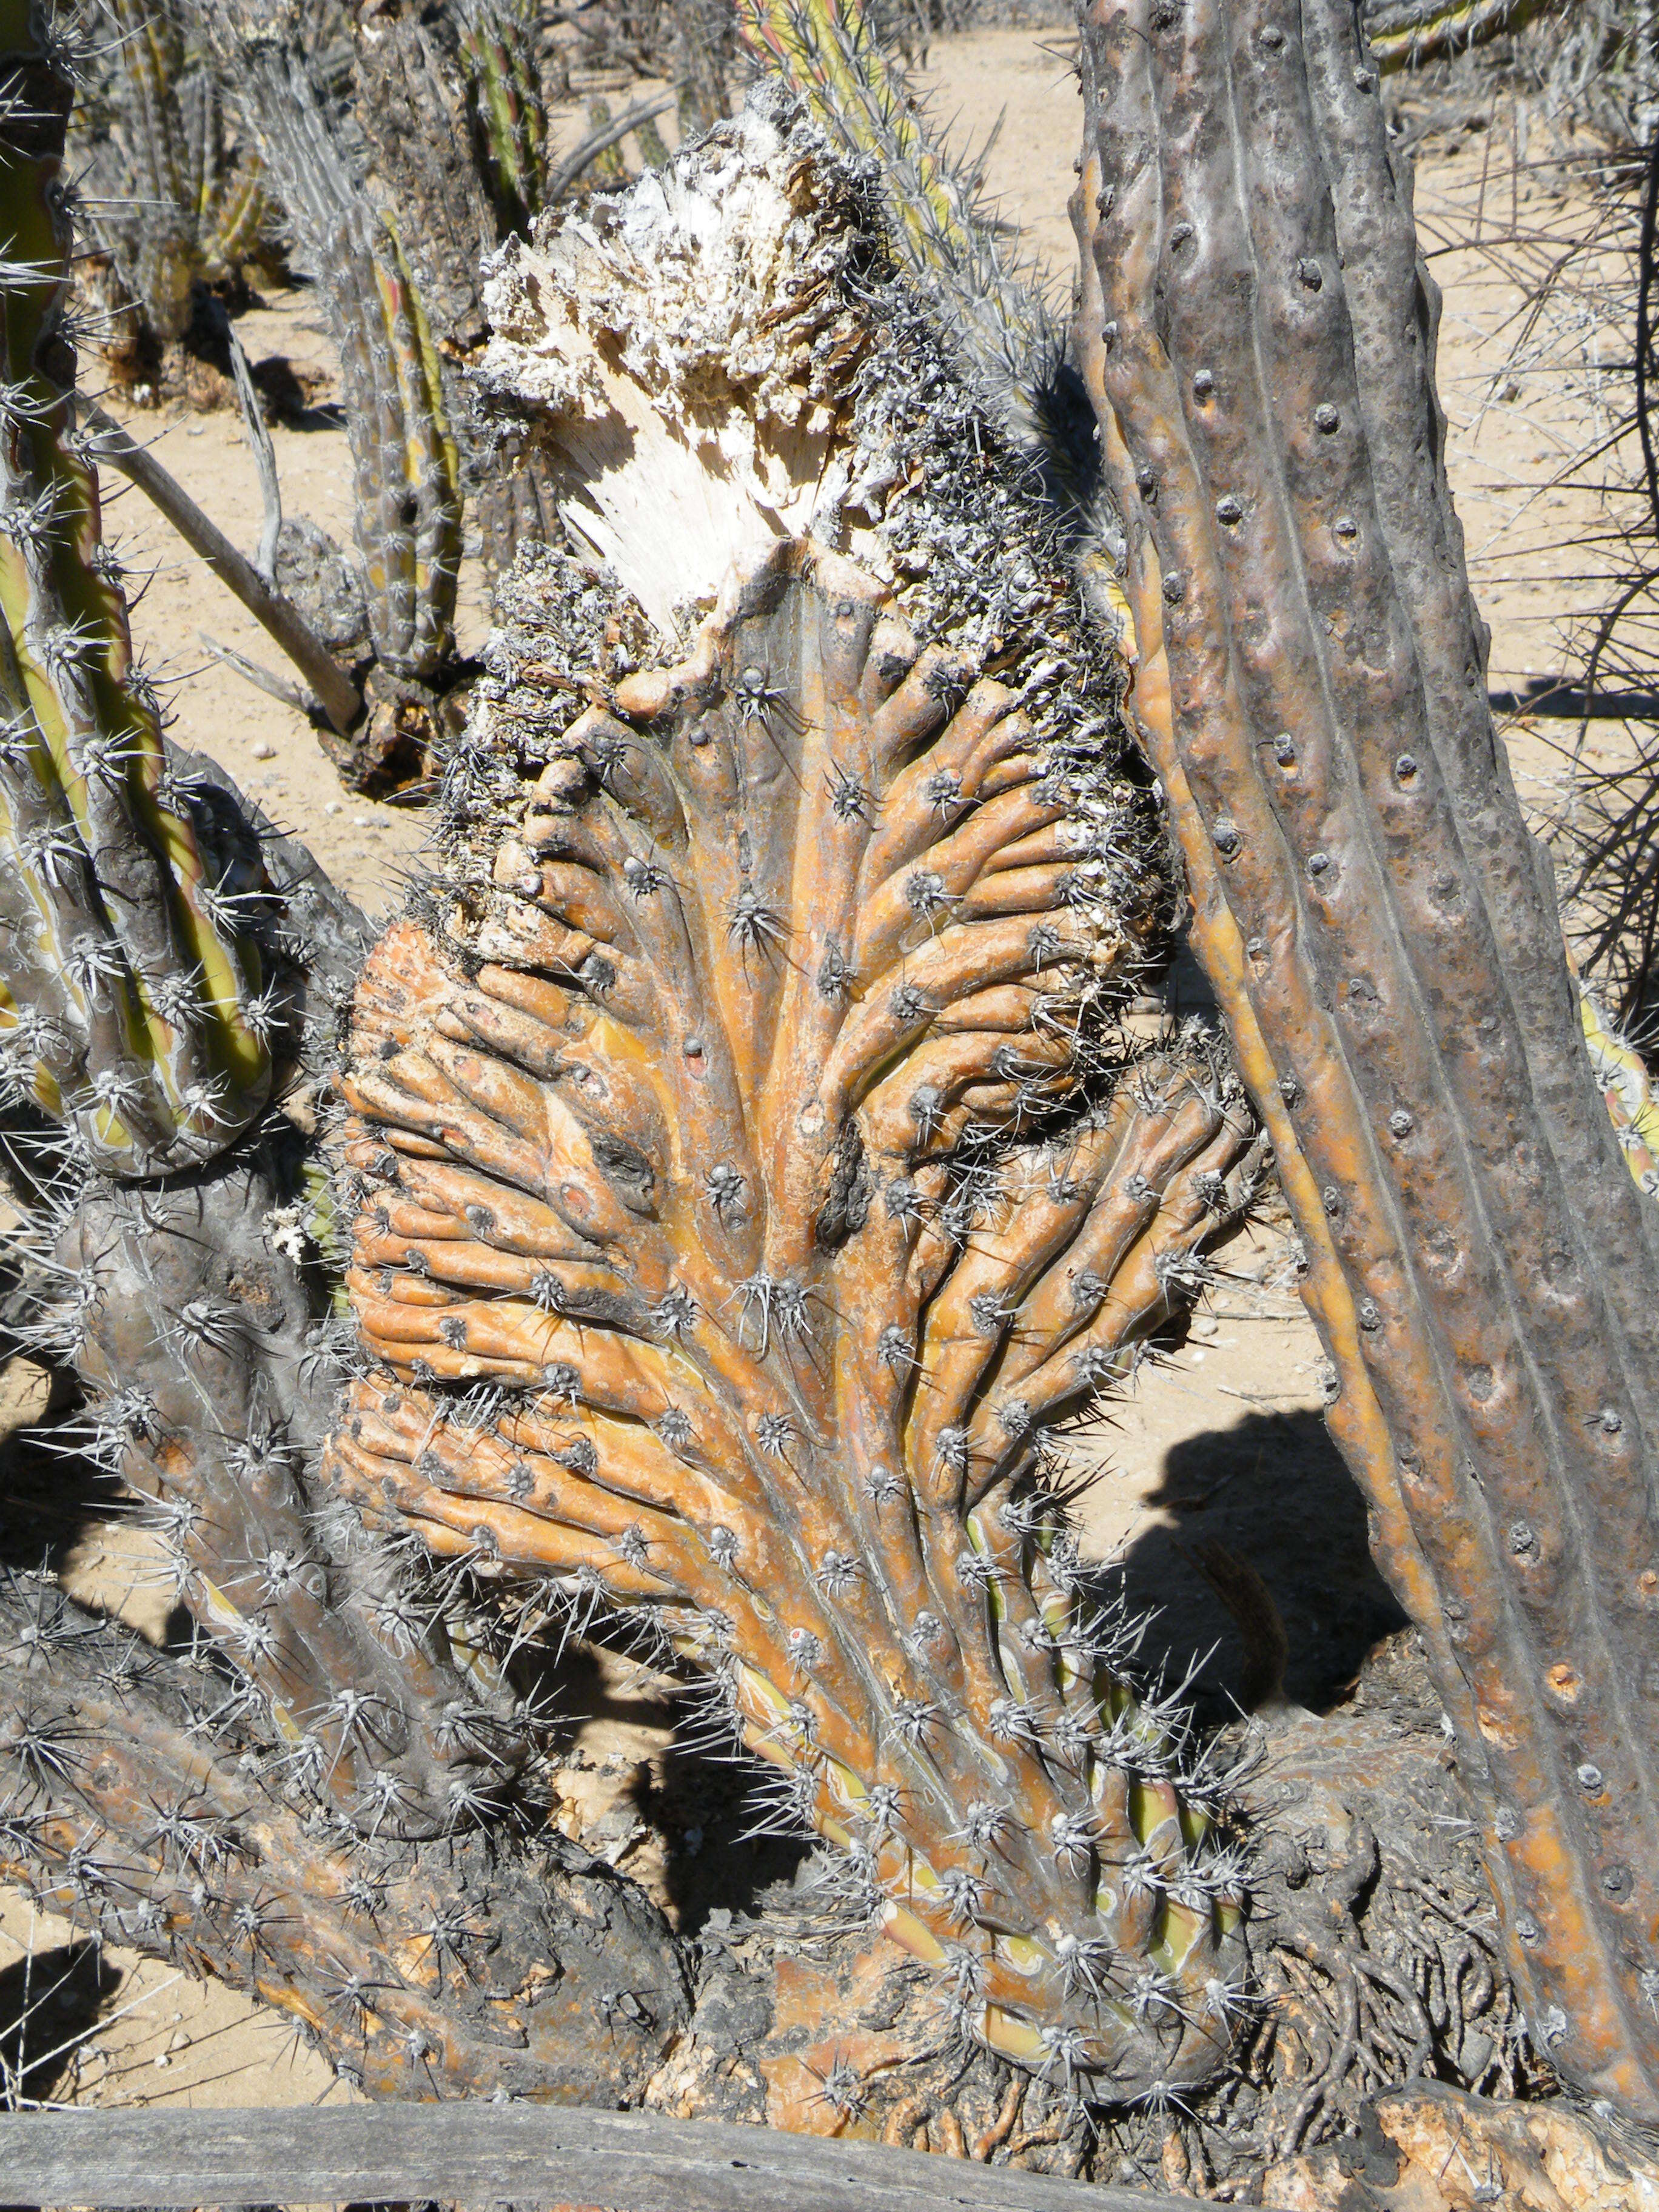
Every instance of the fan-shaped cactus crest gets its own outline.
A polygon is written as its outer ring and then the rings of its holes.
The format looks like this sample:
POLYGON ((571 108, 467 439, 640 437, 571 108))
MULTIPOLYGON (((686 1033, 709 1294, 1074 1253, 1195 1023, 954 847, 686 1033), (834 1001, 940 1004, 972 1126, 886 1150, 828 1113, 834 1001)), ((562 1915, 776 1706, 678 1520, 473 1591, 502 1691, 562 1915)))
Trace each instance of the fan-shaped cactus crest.
MULTIPOLYGON (((1129 1692, 1132 1632, 1097 1602, 1042 1467, 1044 1425, 1125 1373, 1134 1344, 1191 1292, 1196 1250, 1237 1213, 1255 1156, 1234 1084, 1202 1036, 1147 1049, 1120 1020, 1158 951, 1164 917, 1153 816, 1110 712, 1112 668, 1000 442, 945 373, 853 190, 811 132, 769 95, 618 212, 615 250, 568 233, 516 266, 520 345, 534 296, 578 301, 563 378, 543 358, 529 387, 562 393, 542 428, 572 477, 626 407, 647 445, 641 385, 654 383, 655 438, 707 450, 740 377, 766 380, 788 433, 743 457, 750 488, 793 461, 848 486, 836 521, 867 561, 805 532, 752 533, 683 653, 663 653, 627 596, 562 558, 526 562, 501 601, 497 684, 450 781, 467 837, 428 912, 383 940, 360 984, 343 1154, 361 1191, 349 1292, 374 1368, 325 1462, 340 1493, 493 1574, 545 1578, 550 1605, 640 1608, 718 1686, 743 1737, 777 1768, 783 1805, 842 1846, 876 1917, 938 1972, 954 2022, 1022 2060, 1130 2094, 1211 2073, 1227 2048, 1241 1948, 1239 1878, 1170 1713, 1129 1692), (749 254, 723 273, 753 347, 727 343, 718 378, 682 319, 684 380, 667 345, 599 381, 629 307, 623 254, 662 275, 705 307, 740 228, 749 254), (908 544, 962 559, 989 521, 1024 592, 994 607, 895 574, 908 544), (918 640, 938 589, 973 634, 918 640), (797 340, 805 324, 838 333, 839 368, 797 340), (822 246, 817 295, 782 289, 822 246), (787 260, 755 212, 791 232, 787 260)), ((708 599, 694 562, 755 514, 732 466, 678 594, 653 531, 640 574, 658 604, 708 599)), ((617 468, 589 477, 588 524, 629 558, 626 490, 617 468)))

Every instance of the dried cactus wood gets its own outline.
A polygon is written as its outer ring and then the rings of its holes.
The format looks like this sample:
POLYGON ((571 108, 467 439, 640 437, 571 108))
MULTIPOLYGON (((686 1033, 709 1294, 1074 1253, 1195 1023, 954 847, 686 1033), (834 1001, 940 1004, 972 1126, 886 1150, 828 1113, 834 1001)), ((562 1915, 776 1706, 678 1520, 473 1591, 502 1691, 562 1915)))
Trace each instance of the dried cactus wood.
POLYGON ((1540 2047, 1571 2077, 1650 2118, 1659 2110, 1654 1691, 1659 1681, 1659 1547, 1655 1545, 1655 1222, 1620 1159, 1581 1040, 1545 862, 1528 841, 1486 705, 1483 647, 1443 472, 1431 361, 1437 297, 1416 258, 1407 183, 1389 150, 1376 72, 1346 0, 1096 0, 1085 14, 1088 136, 1075 211, 1085 259, 1078 339, 1129 531, 1139 726, 1161 772, 1194 883, 1200 949, 1223 1002, 1310 1253, 1309 1297, 1342 1379, 1332 1424, 1370 1495, 1378 1553, 1428 1641, 1476 1805, 1510 1953, 1540 2047))
POLYGON ((339 1494, 498 1575, 543 1577, 550 1605, 643 1613, 715 1686, 714 1705, 780 1771, 779 1817, 809 1820, 847 1851, 850 1893, 939 1974, 954 2027, 1103 2096, 1129 2097, 1208 2075, 1227 2052, 1243 1954, 1237 1863, 1220 1842, 1170 1705, 1135 1701, 1122 1674, 1129 1632, 1097 1610, 1041 1464, 1042 1425, 1127 1370, 1135 1341, 1190 1293, 1197 1252, 1237 1212, 1251 1173, 1251 1130, 1205 1039, 1142 1054, 1114 1018, 1160 948, 1164 898, 1153 826, 1111 712, 1112 664, 1097 657, 1045 512, 950 371, 848 176, 783 96, 769 92, 617 208, 609 234, 576 227, 513 262, 511 341, 522 390, 554 394, 544 428, 574 501, 579 451, 616 458, 605 410, 629 410, 626 459, 589 481, 583 514, 642 595, 696 601, 749 531, 686 654, 664 666, 639 610, 562 559, 528 564, 498 604, 500 679, 450 775, 455 856, 425 919, 398 925, 369 960, 358 995, 344 1149, 363 1193, 348 1286, 374 1373, 357 1385, 325 1464, 339 1494), (632 502, 672 441, 709 466, 700 532, 681 532, 683 596, 673 593, 659 535, 672 517, 632 502), (867 478, 838 517, 868 562, 764 524, 832 477, 848 487, 854 456, 867 478), (892 574, 902 546, 932 548, 913 590, 892 574))
POLYGON ((18 0, 0 9, 0 188, 11 222, 0 282, 5 311, 0 378, 0 1025, 9 1093, 66 1124, 88 1162, 111 1173, 154 1176, 210 1156, 260 1110, 270 1091, 272 1035, 286 1018, 285 997, 248 926, 246 875, 214 866, 187 793, 167 760, 155 695, 134 664, 118 567, 101 539, 97 479, 70 428, 73 359, 62 330, 70 240, 61 172, 69 86, 40 57, 31 8, 18 0))
POLYGON ((0 1876, 25 1884, 38 1903, 100 1935, 250 1990, 289 2014, 344 2076, 373 2094, 398 2097, 520 2095, 610 2106, 635 2102, 687 2008, 682 1966, 662 1917, 635 1888, 550 1833, 533 1851, 474 1837, 416 1847, 363 1838, 294 1802, 286 1748, 234 1708, 233 1686, 211 1667, 153 1651, 119 1627, 72 1607, 47 1580, 6 1575, 0 1582, 0 1876))

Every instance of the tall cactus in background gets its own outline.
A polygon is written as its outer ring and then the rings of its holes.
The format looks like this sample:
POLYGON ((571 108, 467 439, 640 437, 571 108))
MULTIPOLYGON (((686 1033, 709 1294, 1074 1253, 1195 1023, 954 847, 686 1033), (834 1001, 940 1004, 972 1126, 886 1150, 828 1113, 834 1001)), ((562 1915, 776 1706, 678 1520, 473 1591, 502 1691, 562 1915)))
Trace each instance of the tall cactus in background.
POLYGON ((490 385, 533 412, 575 534, 606 556, 641 610, 594 590, 569 562, 523 568, 502 600, 499 683, 450 774, 451 862, 428 915, 383 939, 359 988, 344 1153, 361 1192, 349 1290, 371 1359, 326 1459, 329 1484, 362 1511, 587 1616, 599 1605, 644 1614, 714 1685, 732 1727, 782 1772, 781 1809, 844 1848, 853 1896, 939 1978, 951 2022, 1024 2063, 1122 2099, 1208 2077, 1228 2051, 1242 1959, 1240 1875, 1171 1702, 1131 1691, 1132 1629, 1098 1607, 1042 1463, 1043 1425, 1127 1371, 1136 1341, 1191 1295, 1197 1253, 1233 1220, 1251 1188, 1252 1133, 1211 1039, 1138 1048, 1117 1018, 1162 951, 1156 828, 1112 717, 1113 666, 1092 643, 1044 501, 953 372, 848 174, 772 88, 611 215, 504 256, 491 289, 490 385))
POLYGON ((100 81, 82 97, 86 112, 76 143, 87 165, 81 188, 92 236, 110 253, 153 336, 165 346, 181 339, 190 321, 193 285, 222 282, 257 247, 270 219, 256 159, 228 143, 222 94, 184 0, 102 0, 106 34, 99 40, 100 81))
POLYGON ((302 262, 314 274, 338 348, 346 420, 356 479, 355 531, 365 568, 370 628, 377 659, 396 677, 429 683, 453 658, 456 595, 461 551, 461 459, 446 401, 443 374, 423 301, 402 241, 376 211, 365 191, 367 161, 341 103, 319 84, 305 52, 295 9, 225 0, 214 16, 222 58, 235 75, 242 114, 258 141, 302 262))
POLYGON ((1408 195, 1350 0, 1091 0, 1083 11, 1088 137, 1074 210, 1085 258, 1078 341, 1126 525, 1138 660, 1133 708, 1163 779, 1194 887, 1195 943, 1224 1008, 1310 1256, 1307 1296, 1342 1381, 1330 1421, 1370 1500, 1376 1553, 1424 1634, 1456 1736, 1511 1957, 1540 2046, 1570 2077, 1650 2118, 1659 2112, 1659 1781, 1652 1699, 1659 1686, 1658 1223, 1623 1165, 1583 1046, 1546 860, 1528 839, 1486 707, 1484 649, 1446 483, 1432 368, 1437 295, 1417 258, 1408 195))

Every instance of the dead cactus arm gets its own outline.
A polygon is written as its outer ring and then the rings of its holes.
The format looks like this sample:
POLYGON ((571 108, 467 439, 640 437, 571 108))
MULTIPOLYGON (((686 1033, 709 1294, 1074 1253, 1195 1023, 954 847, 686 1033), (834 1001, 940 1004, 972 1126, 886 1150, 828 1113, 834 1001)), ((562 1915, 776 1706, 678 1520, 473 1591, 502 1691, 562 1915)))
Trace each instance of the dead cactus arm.
POLYGON ((1407 199, 1388 150, 1374 69, 1338 0, 1099 0, 1085 11, 1089 137, 1075 210, 1090 270, 1078 339, 1127 523, 1139 657, 1136 705, 1192 866, 1206 957, 1286 1172, 1348 1407, 1340 1418, 1377 1515, 1379 1550, 1436 1650, 1468 1776, 1490 1822, 1486 1856, 1534 2028, 1553 2061, 1636 2109, 1654 2110, 1659 2061, 1652 2003, 1655 1785, 1644 1686, 1656 1662, 1651 1384, 1654 1233, 1620 1161, 1583 1054, 1552 898, 1496 750, 1484 698, 1484 656, 1445 486, 1431 378, 1433 295, 1416 264, 1407 199))
POLYGON ((345 735, 362 712, 362 693, 312 632, 291 602, 270 585, 223 535, 169 474, 103 410, 80 398, 76 410, 95 433, 95 456, 118 469, 140 488, 291 659, 315 691, 319 704, 337 732, 345 735))
POLYGON ((234 1714, 234 1686, 206 1665, 152 1651, 113 1625, 76 1612, 48 1583, 7 1575, 0 1586, 0 1875, 25 1884, 39 1904, 100 1935, 248 1990, 289 2014, 343 2076, 375 2095, 404 2098, 512 2095, 612 2106, 635 2101, 686 2009, 683 1972, 672 1934, 637 1890, 552 1836, 535 1848, 452 1838, 437 1845, 377 1843, 294 1805, 285 1747, 234 1714))

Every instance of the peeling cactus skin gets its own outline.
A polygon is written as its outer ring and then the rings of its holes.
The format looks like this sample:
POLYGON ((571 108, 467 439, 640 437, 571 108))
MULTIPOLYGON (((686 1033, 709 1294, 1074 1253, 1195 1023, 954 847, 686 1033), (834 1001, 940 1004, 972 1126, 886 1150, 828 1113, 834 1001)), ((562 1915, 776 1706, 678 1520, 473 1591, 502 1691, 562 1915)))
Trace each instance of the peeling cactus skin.
POLYGON ((1655 1540, 1656 1222, 1622 1164, 1583 1045, 1545 859, 1528 841, 1485 700, 1485 650, 1446 484, 1431 366, 1438 297, 1417 258, 1407 182, 1388 144, 1375 64, 1346 0, 1095 0, 1083 9, 1087 135, 1074 215, 1085 255, 1077 341, 1129 538, 1128 586, 1139 657, 1132 709, 1163 780, 1192 883, 1197 945, 1224 1010, 1310 1255, 1307 1295, 1342 1382, 1331 1424, 1370 1498, 1377 1554, 1428 1643, 1467 1778, 1486 1820, 1486 1858, 1538 2045, 1570 2078, 1650 2120, 1659 2112, 1659 1881, 1652 1692, 1659 1679, 1659 1547, 1655 1540))
POLYGON ((374 2096, 520 2096, 612 2107, 635 2103, 690 2008, 675 1938, 639 1890, 550 1832, 532 1850, 474 1837, 420 1846, 366 1839, 298 1789, 283 1744, 223 1711, 234 1686, 211 1667, 150 1650, 124 1630, 71 1607, 48 1581, 9 1575, 0 1581, 0 1874, 81 1927, 254 1994, 288 2014, 343 2075, 374 2096))

